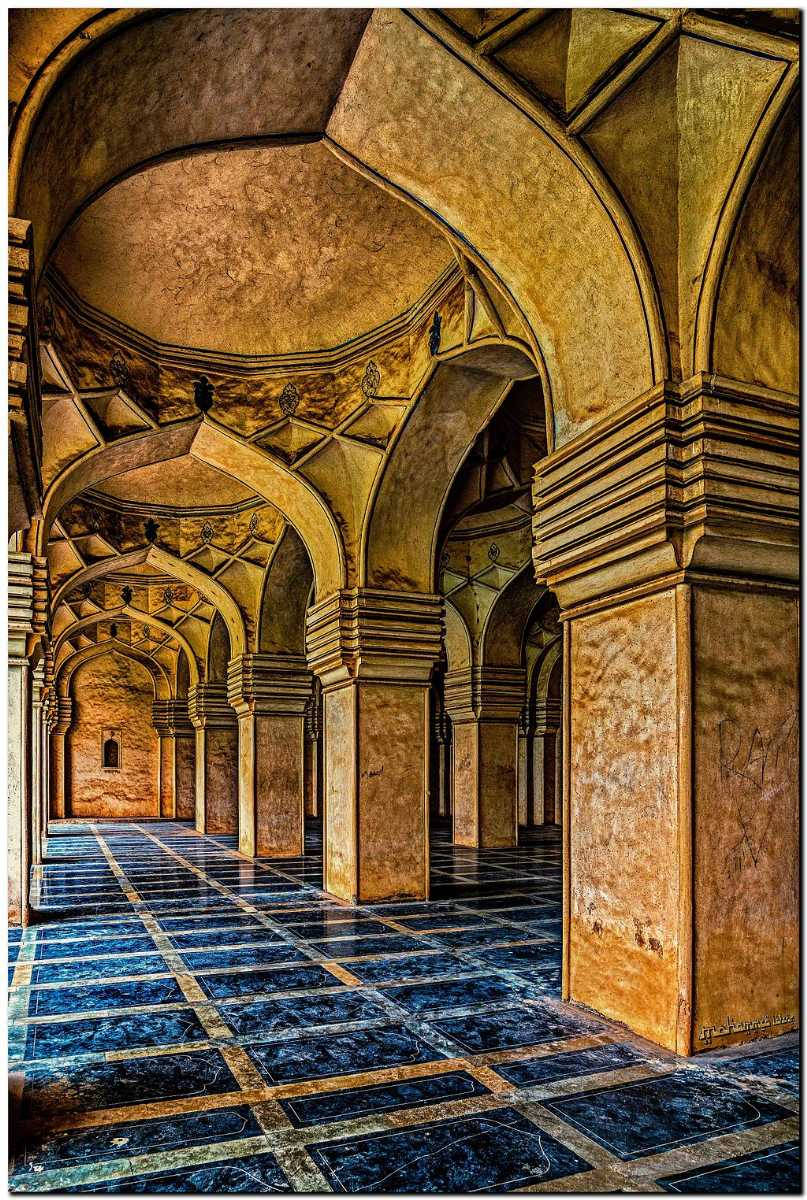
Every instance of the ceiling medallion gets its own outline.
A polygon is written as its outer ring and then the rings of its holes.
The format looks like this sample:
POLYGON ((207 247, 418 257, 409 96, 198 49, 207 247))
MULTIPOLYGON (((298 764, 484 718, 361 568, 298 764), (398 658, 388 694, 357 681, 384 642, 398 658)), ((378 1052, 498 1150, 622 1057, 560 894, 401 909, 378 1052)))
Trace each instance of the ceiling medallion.
POLYGON ((110 638, 116 638, 118 633, 118 628, 117 624, 113 622, 109 627, 110 638))
POLYGON ((115 351, 110 360, 109 365, 109 373, 114 383, 120 388, 127 388, 131 379, 129 369, 121 351, 115 351))
POLYGON ((380 372, 375 362, 370 360, 367 364, 361 383, 361 389, 363 393, 368 400, 376 396, 380 383, 380 372))
POLYGON ((159 527, 158 523, 153 518, 149 518, 145 524, 145 536, 148 543, 155 543, 159 527))
POLYGON ((257 513, 253 513, 250 518, 248 526, 248 530, 249 534, 253 535, 256 533, 258 526, 258 518, 257 513))
POLYGON ((492 543, 488 551, 489 558, 494 562, 498 560, 500 553, 500 548, 496 543, 492 543))
POLYGON ((283 389, 279 398, 279 405, 282 413, 288 417, 294 413, 300 401, 300 395, 299 391, 295 385, 291 383, 287 383, 283 389))
POLYGON ((432 355, 436 355, 439 352, 441 340, 441 327, 442 323, 440 313, 435 311, 429 334, 429 350, 432 355))
POLYGON ((209 381, 206 376, 202 375, 199 380, 194 381, 194 401, 201 412, 205 414, 209 411, 213 404, 214 398, 214 390, 213 386, 209 381))
POLYGON ((131 586, 126 585, 128 586, 124 586, 121 593, 124 605, 128 605, 131 603, 133 594, 131 586))
POLYGON ((173 602, 174 597, 174 593, 171 587, 166 587, 163 592, 163 599, 166 606, 171 606, 173 602))
POLYGON ((201 528, 201 540, 207 544, 212 540, 214 532, 213 527, 209 521, 205 521, 201 528))

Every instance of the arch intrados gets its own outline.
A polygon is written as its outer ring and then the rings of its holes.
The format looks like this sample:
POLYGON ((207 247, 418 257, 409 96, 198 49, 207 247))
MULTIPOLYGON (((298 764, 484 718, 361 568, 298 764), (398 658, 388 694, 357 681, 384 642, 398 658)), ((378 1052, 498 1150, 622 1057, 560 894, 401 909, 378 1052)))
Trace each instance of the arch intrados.
POLYGON ((473 658, 471 636, 465 621, 457 608, 448 598, 444 598, 445 620, 445 630, 444 643, 447 659, 447 671, 465 670, 472 666, 473 658), (461 647, 460 654, 449 654, 449 644, 456 650, 461 647))
POLYGON ((292 526, 287 525, 277 542, 265 569, 258 605, 256 627, 256 643, 259 651, 263 652, 269 639, 268 623, 272 625, 278 613, 286 617, 285 628, 276 628, 272 641, 278 643, 271 652, 305 653, 305 613, 312 601, 313 571, 305 544, 292 526))
POLYGON ((481 664, 488 665, 493 646, 500 646, 505 643, 505 637, 497 637, 497 634, 506 634, 509 645, 508 663, 498 662, 494 665, 505 665, 520 666, 524 657, 525 641, 531 619, 547 593, 546 586, 535 581, 533 563, 529 561, 509 580, 496 597, 486 616, 480 639, 481 664))

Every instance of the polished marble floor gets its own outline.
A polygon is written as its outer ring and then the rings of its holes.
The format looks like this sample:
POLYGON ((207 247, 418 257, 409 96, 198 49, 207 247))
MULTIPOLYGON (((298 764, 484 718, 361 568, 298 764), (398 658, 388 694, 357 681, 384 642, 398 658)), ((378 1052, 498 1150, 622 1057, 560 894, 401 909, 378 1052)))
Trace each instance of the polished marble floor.
POLYGON ((309 830, 304 858, 247 862, 235 853, 235 837, 199 837, 187 823, 61 823, 50 826, 46 865, 35 872, 35 901, 40 923, 9 935, 11 1096, 13 1120, 11 1191, 161 1193, 568 1191, 795 1192, 800 1190, 798 1046, 793 1036, 687 1062, 627 1035, 624 1029, 560 1004, 560 844, 556 829, 533 830, 519 849, 481 852, 452 846, 444 829, 433 836, 432 901, 348 907, 327 900, 321 888, 321 845, 316 827, 309 830))

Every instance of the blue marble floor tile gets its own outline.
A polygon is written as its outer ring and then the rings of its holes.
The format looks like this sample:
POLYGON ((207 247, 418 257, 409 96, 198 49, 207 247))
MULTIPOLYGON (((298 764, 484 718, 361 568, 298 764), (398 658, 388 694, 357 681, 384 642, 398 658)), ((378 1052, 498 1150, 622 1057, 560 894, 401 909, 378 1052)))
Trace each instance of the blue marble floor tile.
POLYGON ((29 1139, 18 1155, 17 1175, 92 1161, 110 1160, 148 1153, 166 1152, 187 1147, 234 1140, 261 1135, 262 1129, 248 1105, 230 1107, 99 1126, 62 1132, 48 1131, 29 1135, 29 1139))
POLYGON ((248 1052, 269 1084, 292 1082, 438 1060, 446 1057, 402 1025, 391 1024, 385 1027, 351 1031, 343 1034, 329 1034, 276 1043, 249 1045, 248 1052))
POLYGON ((438 952, 425 954, 407 955, 391 958, 372 958, 350 964, 350 973, 367 983, 381 983, 389 980, 427 978, 438 976, 467 974, 475 969, 457 957, 447 954, 438 952))
POLYGON ((606 1071, 611 1071, 644 1063, 648 1060, 626 1043, 615 1043, 592 1048, 547 1055, 535 1059, 497 1064, 496 1072, 517 1086, 523 1087, 606 1071))
POLYGON ((128 1016, 112 1016, 67 1022, 49 1022, 28 1027, 25 1050, 25 1059, 63 1058, 81 1054, 96 1053, 207 1040, 208 1036, 195 1013, 189 1009, 163 1012, 146 1012, 128 1016))
POLYGON ((507 1001, 511 1003, 519 998, 518 989, 507 980, 481 976, 476 978, 409 985, 384 989, 384 995, 409 1011, 417 1013, 476 1005, 500 1003, 507 1001))
POLYGON ((519 926, 488 926, 483 928, 462 930, 455 932, 450 932, 433 935, 434 941, 448 948, 462 948, 480 946, 487 944, 505 942, 514 942, 533 939, 537 936, 533 931, 519 926))
POLYGON ((703 1071, 677 1072, 661 1077, 544 1101, 546 1107, 625 1161, 785 1118, 792 1114, 781 1106, 724 1081, 710 1080, 703 1071))
POLYGON ((709 1064, 710 1069, 721 1072, 728 1071, 734 1074, 751 1079, 767 1079, 775 1082, 783 1089, 797 1094, 800 1086, 800 1048, 796 1046, 755 1054, 745 1054, 738 1058, 714 1060, 709 1064))
POLYGON ((366 955, 376 955, 410 951, 419 948, 418 942, 403 935, 393 935, 388 937, 349 938, 309 941, 309 945, 322 955, 330 959, 338 960, 366 955))
POLYGON ((477 927, 487 925, 486 918, 476 914, 451 912, 447 912, 424 916, 407 916, 393 917, 398 923, 412 930, 423 931, 452 928, 456 929, 477 927))
POLYGON ((164 960, 160 954, 127 957, 121 956, 114 958, 95 958, 34 967, 32 974, 32 984, 39 984, 108 978, 118 976, 129 976, 164 973, 167 968, 164 960))
POLYGON ((232 967, 257 968, 276 963, 294 963, 308 960, 308 956, 293 945, 281 943, 256 947, 235 948, 219 950, 182 950, 181 958, 192 972, 206 971, 232 967))
POLYGON ((219 1012, 235 1034, 241 1036, 278 1034, 287 1030, 357 1021, 375 1020, 386 1016, 385 1010, 359 993, 346 991, 342 993, 281 998, 276 1000, 258 1001, 245 1005, 229 1005, 220 1007, 219 1012))
POLYGON ((144 952, 155 952, 155 944, 150 936, 132 936, 124 938, 102 939, 90 938, 74 941, 55 941, 41 942, 36 946, 35 961, 65 958, 86 958, 90 956, 118 955, 122 956, 144 952))
POLYGON ((226 915, 213 914, 206 916, 192 913, 185 916, 173 917, 165 917, 157 919, 157 923, 162 930, 171 934, 182 932, 190 933, 221 929, 247 929, 258 930, 266 927, 250 916, 226 915))
POLYGON ((801 1194, 801 1156, 798 1142, 791 1141, 702 1167, 658 1178, 656 1182, 664 1191, 691 1194, 719 1193, 728 1194, 759 1193, 801 1194))
POLYGON ((552 1007, 524 1006, 485 1014, 442 1018, 431 1021, 432 1026, 466 1050, 473 1053, 543 1043, 572 1037, 602 1029, 602 1025, 593 1021, 584 1021, 574 1016, 560 1013, 552 1007))
POLYGON ((21 1116, 26 1119, 39 1116, 44 1112, 65 1113, 171 1100, 192 1096, 217 1095, 240 1090, 219 1050, 208 1050, 131 1058, 113 1062, 75 1064, 62 1067, 51 1066, 26 1069, 26 1080, 22 1095, 21 1116))
POLYGON ((258 947, 283 943, 284 939, 265 926, 256 930, 228 929, 189 933, 175 933, 170 935, 171 944, 179 950, 234 945, 244 945, 258 947))
POLYGON ((353 1119, 366 1115, 443 1103, 489 1094, 489 1090, 465 1071, 455 1071, 388 1084, 379 1084, 287 1100, 279 1100, 280 1104, 292 1123, 297 1128, 353 1119))
POLYGON ((340 916, 332 919, 324 918, 317 920, 307 920, 289 927, 288 931, 296 937, 320 940, 330 938, 339 938, 389 933, 389 927, 380 922, 368 918, 359 920, 349 919, 340 916))
POLYGON ((518 1190, 529 1185, 559 1179, 587 1169, 589 1164, 511 1108, 500 1108, 481 1115, 434 1122, 401 1131, 378 1133, 361 1138, 313 1145, 308 1150, 335 1189, 342 1192, 426 1193, 518 1190))
POLYGON ((476 953, 475 957, 491 966, 509 969, 515 969, 552 964, 560 961, 558 949, 553 945, 545 943, 533 943, 528 945, 518 946, 500 947, 489 949, 481 949, 476 953))
POLYGON ((246 971, 226 974, 197 976, 197 981, 207 996, 214 1000, 252 994, 289 991, 318 988, 345 987, 342 982, 319 964, 307 966, 246 971))
POLYGON ((77 1192, 153 1194, 163 1193, 184 1194, 257 1194, 292 1191, 291 1187, 272 1153, 264 1152, 249 1156, 244 1156, 219 1162, 177 1168, 170 1170, 134 1176, 88 1185, 71 1186, 71 1191, 77 1192))
POLYGON ((74 1013, 80 1013, 125 1007, 184 1003, 184 996, 178 984, 171 978, 75 987, 33 989, 30 994, 28 1012, 30 1017, 74 1013))

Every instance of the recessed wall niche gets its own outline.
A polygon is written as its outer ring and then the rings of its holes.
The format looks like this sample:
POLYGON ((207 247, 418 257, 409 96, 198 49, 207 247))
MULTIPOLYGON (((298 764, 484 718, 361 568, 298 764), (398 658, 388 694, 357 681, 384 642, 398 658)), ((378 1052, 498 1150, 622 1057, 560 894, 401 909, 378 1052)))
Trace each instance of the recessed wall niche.
POLYGON ((104 770, 120 771, 122 763, 122 754, 121 733, 120 729, 112 728, 102 729, 101 742, 101 765, 104 770))

